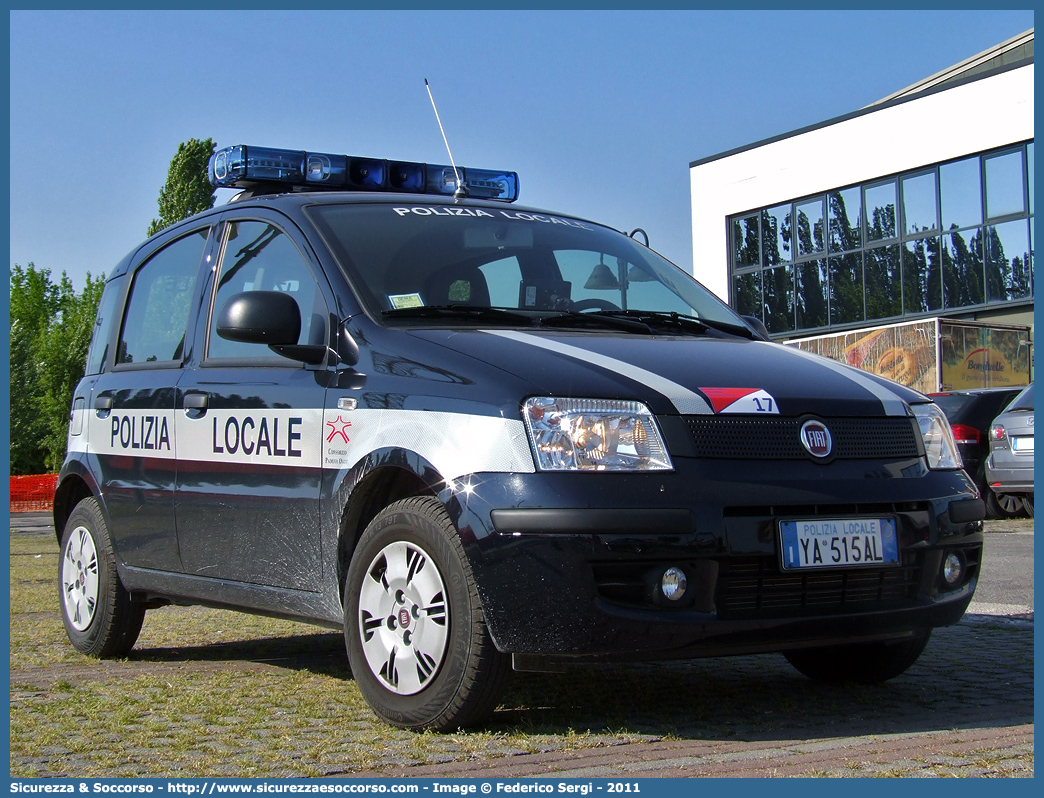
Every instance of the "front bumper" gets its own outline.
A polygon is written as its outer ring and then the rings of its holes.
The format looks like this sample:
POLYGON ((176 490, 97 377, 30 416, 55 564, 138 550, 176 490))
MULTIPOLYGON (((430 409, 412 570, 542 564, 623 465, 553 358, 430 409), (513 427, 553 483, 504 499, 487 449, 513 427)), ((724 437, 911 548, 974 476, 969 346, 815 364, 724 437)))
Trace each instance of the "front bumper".
POLYGON ((860 462, 836 463, 829 468, 799 462, 784 470, 761 463, 714 463, 677 459, 675 472, 659 474, 576 474, 476 475, 444 496, 462 535, 490 631, 499 650, 526 656, 580 659, 648 659, 750 653, 863 640, 902 638, 918 630, 957 623, 972 599, 978 576, 984 507, 965 472, 929 472, 915 461, 888 464, 860 462), (849 517, 886 516, 896 519, 902 562, 897 566, 783 572, 779 565, 777 527, 780 518, 849 517), (664 569, 673 566, 683 569, 691 582, 685 599, 675 604, 657 590, 664 569), (967 567, 958 585, 944 589, 940 574, 946 552, 956 549, 967 567))

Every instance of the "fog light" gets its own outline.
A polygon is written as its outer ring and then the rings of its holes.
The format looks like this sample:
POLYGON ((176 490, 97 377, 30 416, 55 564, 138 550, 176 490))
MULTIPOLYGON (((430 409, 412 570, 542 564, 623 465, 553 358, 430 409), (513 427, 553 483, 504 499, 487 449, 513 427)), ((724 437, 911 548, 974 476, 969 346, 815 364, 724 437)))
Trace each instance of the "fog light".
POLYGON ((943 579, 947 585, 952 587, 957 585, 963 577, 964 567, 961 557, 955 552, 950 552, 945 557, 942 571, 943 579))
POLYGON ((665 571, 661 579, 661 591, 666 598, 672 601, 677 601, 681 599, 685 593, 687 586, 687 579, 685 574, 681 569, 672 566, 665 571))

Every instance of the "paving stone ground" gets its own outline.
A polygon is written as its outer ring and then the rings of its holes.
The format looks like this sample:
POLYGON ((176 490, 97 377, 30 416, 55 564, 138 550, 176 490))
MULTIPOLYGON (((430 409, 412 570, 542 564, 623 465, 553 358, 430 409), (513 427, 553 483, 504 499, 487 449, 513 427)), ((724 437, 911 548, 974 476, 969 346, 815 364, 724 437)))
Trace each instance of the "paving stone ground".
MULTIPOLYGON (((194 776, 347 777, 518 778, 791 777, 1033 777, 1033 608, 1022 605, 976 605, 959 625, 936 631, 924 655, 908 673, 884 685, 849 689, 816 685, 796 675, 780 656, 765 656, 613 666, 586 671, 581 677, 521 673, 488 731, 420 736, 383 727, 363 706, 331 706, 318 713, 308 699, 312 689, 352 689, 339 634, 321 631, 292 638, 216 643, 190 650, 152 647, 120 662, 52 661, 11 671, 11 717, 34 719, 29 731, 12 721, 11 773, 24 776, 141 775, 194 776), (216 684, 219 701, 178 713, 163 711, 164 691, 198 683, 216 684), (84 712, 83 731, 50 740, 48 725, 61 723, 61 712, 84 712), (49 742, 27 754, 14 754, 16 736, 30 733, 49 742), (120 717, 120 705, 137 701, 151 707, 133 716, 120 717), (98 717, 76 704, 87 698, 104 708, 98 717)), ((52 622, 56 612, 12 615, 11 625, 52 622)), ((159 610, 211 622, 200 607, 159 610)), ((50 534, 46 522, 18 534, 50 534)), ((1006 531, 1032 531, 1032 521, 1022 521, 1006 531)))
POLYGON ((952 777, 1033 777, 1033 725, 1023 724, 1010 727, 965 729, 930 732, 768 741, 749 740, 727 741, 680 740, 654 743, 635 743, 606 748, 519 756, 409 768, 394 768, 356 774, 362 776, 504 779, 526 777, 632 779, 636 778, 719 777, 952 777))

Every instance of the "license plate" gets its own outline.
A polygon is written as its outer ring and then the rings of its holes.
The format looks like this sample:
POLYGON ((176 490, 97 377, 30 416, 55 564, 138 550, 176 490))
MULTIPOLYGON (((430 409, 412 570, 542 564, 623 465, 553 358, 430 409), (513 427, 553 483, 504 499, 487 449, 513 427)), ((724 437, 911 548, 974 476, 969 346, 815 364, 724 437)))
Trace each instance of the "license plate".
POLYGON ((1017 436, 1012 438, 1012 447, 1013 451, 1022 452, 1034 452, 1034 436, 1017 436))
POLYGON ((783 570, 899 564, 899 553, 895 519, 862 518, 858 519, 824 519, 779 521, 781 559, 783 570))

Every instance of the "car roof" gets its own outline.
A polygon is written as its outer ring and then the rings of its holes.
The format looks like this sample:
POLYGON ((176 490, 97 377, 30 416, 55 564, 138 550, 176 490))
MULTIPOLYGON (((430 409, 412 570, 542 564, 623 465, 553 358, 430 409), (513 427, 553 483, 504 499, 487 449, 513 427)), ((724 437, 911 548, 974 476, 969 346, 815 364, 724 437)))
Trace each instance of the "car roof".
POLYGON ((428 206, 467 207, 509 212, 545 215, 566 219, 572 219, 623 235, 627 234, 609 226, 567 213, 484 199, 456 199, 445 195, 431 194, 384 192, 340 191, 336 190, 265 192, 255 193, 250 189, 244 189, 225 203, 200 212, 167 227, 136 245, 107 275, 107 280, 125 274, 142 249, 158 238, 170 236, 172 240, 208 218, 240 208, 272 208, 295 215, 308 206, 343 204, 404 204, 428 206))
POLYGON ((574 219, 608 229, 607 225, 568 213, 486 199, 455 199, 450 196, 434 194, 324 190, 320 191, 295 191, 276 193, 253 193, 245 189, 226 203, 208 212, 227 210, 244 205, 257 203, 260 208, 277 202, 280 207, 298 209, 313 205, 340 204, 405 204, 431 206, 464 207, 491 209, 513 213, 517 212, 539 214, 574 219))

